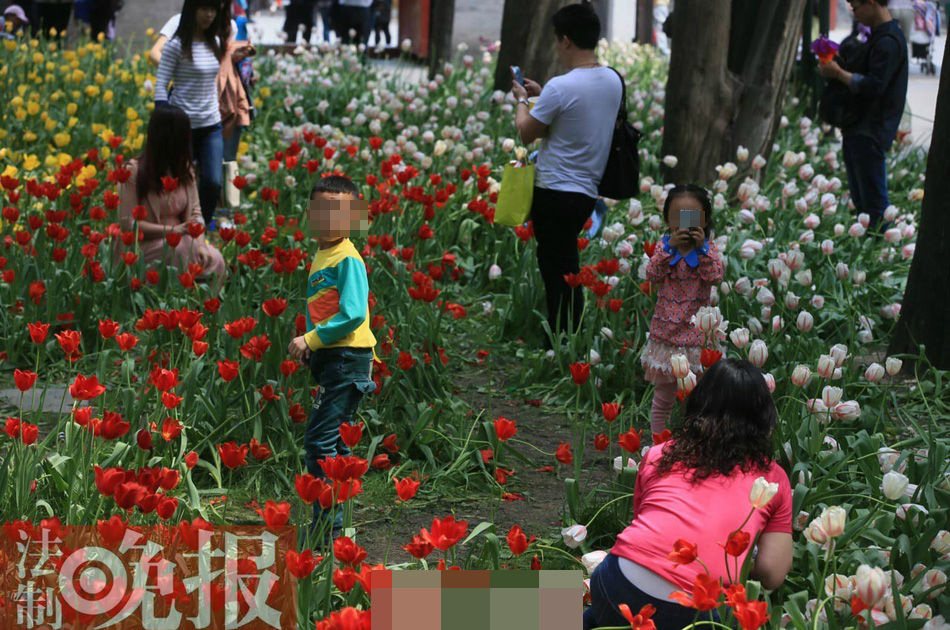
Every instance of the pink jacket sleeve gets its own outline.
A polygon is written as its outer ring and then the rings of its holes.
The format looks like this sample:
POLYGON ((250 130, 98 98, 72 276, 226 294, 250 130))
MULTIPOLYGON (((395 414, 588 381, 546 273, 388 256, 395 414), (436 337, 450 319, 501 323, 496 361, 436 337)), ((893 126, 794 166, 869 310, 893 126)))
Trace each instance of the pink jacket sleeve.
POLYGON ((700 276, 703 281, 710 285, 718 284, 723 281, 724 273, 724 268, 719 257, 719 253, 712 244, 709 244, 708 254, 704 256, 700 256, 699 269, 700 276))
POLYGON ((670 255, 661 246, 657 246, 657 248, 647 264, 646 271, 647 280, 654 284, 660 282, 670 273, 670 267, 669 263, 670 255))

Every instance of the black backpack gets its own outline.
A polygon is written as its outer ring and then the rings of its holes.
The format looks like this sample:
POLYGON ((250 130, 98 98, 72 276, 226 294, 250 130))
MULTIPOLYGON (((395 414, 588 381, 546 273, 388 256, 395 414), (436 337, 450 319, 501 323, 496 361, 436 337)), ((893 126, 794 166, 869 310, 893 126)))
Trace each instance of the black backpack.
MULTIPOLYGON (((835 79, 825 79, 818 107, 818 115, 822 121, 835 127, 846 129, 855 127, 864 118, 868 108, 867 98, 863 98, 850 90, 849 86, 835 79)), ((866 73, 872 41, 870 36, 865 42, 860 40, 857 33, 853 33, 842 41, 835 59, 843 69, 849 72, 866 73)), ((887 34, 882 37, 890 37, 901 43, 893 35, 887 34)))
POLYGON ((613 68, 620 79, 622 90, 621 105, 615 122, 612 141, 607 163, 598 188, 598 195, 617 200, 634 198, 639 193, 639 183, 640 163, 638 151, 638 143, 642 135, 628 120, 626 105, 626 87, 623 77, 613 68))

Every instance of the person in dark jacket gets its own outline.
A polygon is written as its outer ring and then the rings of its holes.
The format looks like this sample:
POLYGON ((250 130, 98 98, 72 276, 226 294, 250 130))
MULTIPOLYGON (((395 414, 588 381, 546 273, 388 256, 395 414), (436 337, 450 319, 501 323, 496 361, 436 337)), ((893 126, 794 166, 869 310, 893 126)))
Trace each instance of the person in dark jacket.
POLYGON ((385 35, 386 46, 390 46, 391 41, 390 24, 391 20, 392 0, 375 0, 372 6, 373 14, 373 29, 375 33, 376 46, 380 45, 385 35))
POLYGON ((818 65, 823 77, 843 82, 860 98, 861 118, 853 127, 842 129, 843 141, 842 150, 848 178, 851 197, 858 213, 868 213, 872 226, 880 224, 885 210, 890 204, 888 196, 885 155, 896 137, 906 100, 908 80, 908 64, 906 39, 899 25, 887 8, 888 0, 850 0, 855 20, 871 28, 866 63, 857 72, 848 72, 834 61, 818 65))

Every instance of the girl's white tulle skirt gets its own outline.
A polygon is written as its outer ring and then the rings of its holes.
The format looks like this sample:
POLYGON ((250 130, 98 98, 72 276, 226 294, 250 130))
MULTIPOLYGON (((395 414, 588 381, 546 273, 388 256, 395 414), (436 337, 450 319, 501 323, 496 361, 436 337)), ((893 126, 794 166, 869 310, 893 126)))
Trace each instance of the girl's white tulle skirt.
MULTIPOLYGON (((698 376, 702 374, 704 370, 701 361, 701 346, 678 346, 658 340, 648 339, 640 355, 641 364, 644 368, 646 380, 653 383, 670 383, 675 381, 670 360, 673 355, 678 354, 685 355, 689 363, 691 371, 698 376)), ((720 345, 717 349, 722 353, 723 349, 720 345)))

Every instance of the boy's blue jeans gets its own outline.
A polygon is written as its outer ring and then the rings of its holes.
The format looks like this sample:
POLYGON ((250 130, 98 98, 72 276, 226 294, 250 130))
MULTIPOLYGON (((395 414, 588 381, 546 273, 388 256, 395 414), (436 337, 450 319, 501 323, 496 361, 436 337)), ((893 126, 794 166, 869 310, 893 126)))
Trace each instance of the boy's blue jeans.
MULTIPOLYGON (((350 454, 350 450, 343 442, 338 429, 343 422, 352 423, 358 406, 363 395, 374 392, 376 387, 372 377, 373 354, 370 348, 322 348, 311 353, 309 368, 317 388, 305 435, 306 462, 309 473, 318 478, 326 477, 318 462, 323 458, 350 454)), ((313 503, 314 514, 312 530, 324 524, 331 512, 335 509, 332 529, 337 530, 343 527, 343 512, 337 505, 324 511, 317 501, 313 503)))
POLYGON ((872 227, 879 223, 889 203, 886 168, 886 155, 874 138, 860 134, 850 134, 843 137, 842 151, 848 179, 849 188, 857 213, 866 213, 870 216, 872 227))

